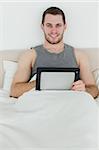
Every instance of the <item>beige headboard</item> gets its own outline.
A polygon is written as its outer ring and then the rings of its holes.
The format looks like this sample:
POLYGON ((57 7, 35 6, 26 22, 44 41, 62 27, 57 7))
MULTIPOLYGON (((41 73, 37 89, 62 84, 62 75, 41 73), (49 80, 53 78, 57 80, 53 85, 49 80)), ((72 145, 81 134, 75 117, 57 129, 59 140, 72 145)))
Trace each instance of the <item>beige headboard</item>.
MULTIPOLYGON (((9 60, 17 62, 21 54, 25 52, 27 50, 21 50, 17 49, 19 50, 6 50, 0 51, 0 87, 2 87, 3 81, 4 72, 3 69, 3 60, 9 60)), ((85 52, 88 57, 91 69, 93 71, 98 68, 99 68, 99 48, 81 48, 78 50, 81 50, 85 52)))
POLYGON ((4 70, 3 69, 3 60, 10 60, 11 61, 18 62, 18 60, 21 54, 25 52, 27 50, 21 50, 17 49, 19 50, 6 50, 0 51, 0 88, 4 87, 3 86, 4 70))

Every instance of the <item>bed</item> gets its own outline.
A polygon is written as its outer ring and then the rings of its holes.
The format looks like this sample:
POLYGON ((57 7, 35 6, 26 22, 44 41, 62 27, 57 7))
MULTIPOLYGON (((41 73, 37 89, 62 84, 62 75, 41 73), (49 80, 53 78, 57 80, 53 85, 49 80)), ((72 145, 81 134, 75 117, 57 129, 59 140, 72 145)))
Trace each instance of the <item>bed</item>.
MULTIPOLYGON (((30 90, 30 91, 25 93, 17 99, 9 97, 9 93, 12 80, 15 72, 17 68, 19 56, 27 50, 5 50, 0 52, 0 149, 5 150, 17 149, 24 150, 30 150, 34 149, 39 150, 81 150, 98 150, 99 146, 99 142, 98 139, 99 135, 98 131, 99 109, 99 97, 94 100, 91 95, 85 92, 77 92, 66 90, 68 91, 35 91, 35 89, 30 90)), ((82 50, 88 55, 90 66, 98 87, 99 89, 99 49, 95 48, 83 48, 82 50)))

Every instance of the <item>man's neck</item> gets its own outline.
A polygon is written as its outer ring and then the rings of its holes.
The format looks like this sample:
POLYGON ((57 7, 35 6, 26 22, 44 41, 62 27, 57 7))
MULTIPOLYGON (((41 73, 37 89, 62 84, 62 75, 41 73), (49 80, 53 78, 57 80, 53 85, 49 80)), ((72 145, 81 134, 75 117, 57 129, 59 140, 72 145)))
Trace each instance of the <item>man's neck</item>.
POLYGON ((46 50, 52 53, 59 53, 63 51, 64 49, 64 44, 65 43, 61 42, 57 44, 51 44, 47 42, 45 42, 43 46, 45 46, 43 47, 47 49, 46 50))

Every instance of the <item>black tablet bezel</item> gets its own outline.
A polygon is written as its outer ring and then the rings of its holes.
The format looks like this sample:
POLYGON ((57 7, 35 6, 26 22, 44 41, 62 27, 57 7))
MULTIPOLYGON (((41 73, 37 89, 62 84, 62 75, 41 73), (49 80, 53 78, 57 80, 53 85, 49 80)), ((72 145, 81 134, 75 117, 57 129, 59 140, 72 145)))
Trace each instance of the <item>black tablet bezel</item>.
POLYGON ((74 82, 80 79, 80 69, 78 68, 61 68, 47 67, 38 67, 37 70, 36 83, 36 90, 41 90, 40 87, 40 83, 41 73, 44 72, 74 72, 75 73, 75 77, 74 82))

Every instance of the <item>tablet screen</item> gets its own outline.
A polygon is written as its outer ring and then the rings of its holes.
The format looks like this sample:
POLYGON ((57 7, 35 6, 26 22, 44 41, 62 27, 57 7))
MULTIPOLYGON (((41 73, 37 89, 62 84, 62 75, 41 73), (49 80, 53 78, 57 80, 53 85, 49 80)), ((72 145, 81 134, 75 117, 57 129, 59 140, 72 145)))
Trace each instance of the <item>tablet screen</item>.
POLYGON ((67 90, 71 89, 72 85, 74 81, 78 80, 79 74, 79 69, 77 68, 37 68, 37 72, 36 85, 36 90, 64 90, 68 89, 67 90))

